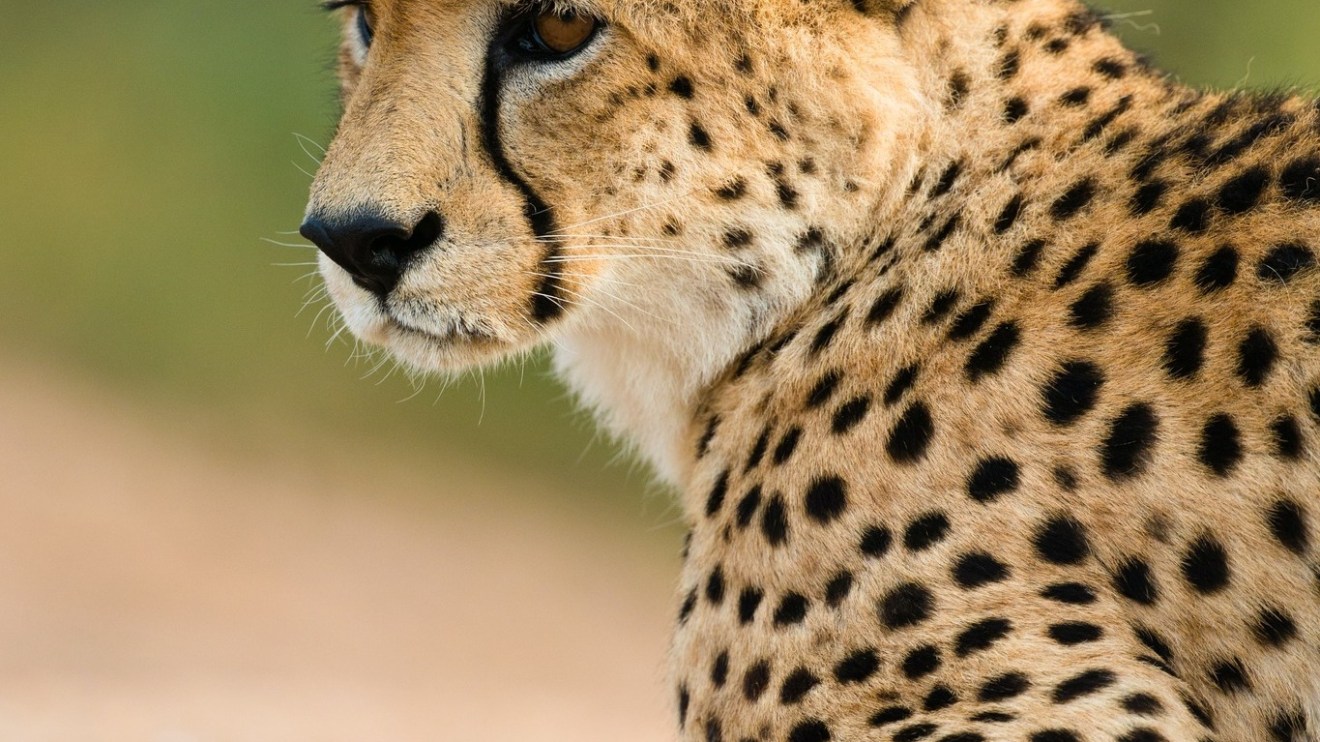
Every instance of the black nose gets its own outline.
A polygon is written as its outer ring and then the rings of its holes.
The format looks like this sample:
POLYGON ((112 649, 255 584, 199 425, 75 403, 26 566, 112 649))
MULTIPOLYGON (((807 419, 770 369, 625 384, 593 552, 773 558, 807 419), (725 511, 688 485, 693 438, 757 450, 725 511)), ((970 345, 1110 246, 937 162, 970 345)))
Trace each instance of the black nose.
POLYGON ((315 216, 309 217, 300 228, 301 235, 312 242, 327 256, 351 275, 356 284, 381 296, 388 295, 396 286, 412 258, 435 243, 444 232, 444 220, 438 213, 432 210, 411 226, 373 214, 345 220, 331 220, 315 216))

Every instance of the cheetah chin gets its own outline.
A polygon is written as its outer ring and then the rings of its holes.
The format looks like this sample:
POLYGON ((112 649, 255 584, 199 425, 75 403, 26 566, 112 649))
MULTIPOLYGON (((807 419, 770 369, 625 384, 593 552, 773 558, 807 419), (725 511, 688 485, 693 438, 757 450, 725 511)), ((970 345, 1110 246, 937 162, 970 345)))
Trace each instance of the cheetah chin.
POLYGON ((1073 0, 332 0, 345 29, 340 54, 343 118, 313 186, 303 233, 321 248, 324 279, 351 332, 421 369, 461 369, 551 344, 558 372, 609 429, 637 448, 680 493, 689 527, 671 669, 680 735, 694 742, 873 740, 955 742, 1301 742, 1320 738, 1320 288, 1320 106, 1303 96, 1203 92, 1182 87, 1119 44, 1100 17, 1073 0))

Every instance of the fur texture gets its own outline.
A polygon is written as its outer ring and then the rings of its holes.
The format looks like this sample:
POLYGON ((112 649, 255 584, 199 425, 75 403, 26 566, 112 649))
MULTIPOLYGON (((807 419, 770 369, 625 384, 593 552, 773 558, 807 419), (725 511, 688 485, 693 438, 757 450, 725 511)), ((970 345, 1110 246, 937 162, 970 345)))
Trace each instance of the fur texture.
POLYGON ((560 373, 613 431, 633 442, 682 493, 691 531, 672 670, 684 738, 709 742, 768 740, 1294 741, 1320 739, 1320 555, 1313 530, 1320 507, 1320 112, 1310 99, 1193 92, 1150 70, 1073 0, 608 1, 555 4, 602 18, 606 26, 581 54, 552 64, 497 64, 490 48, 512 11, 494 0, 375 0, 375 39, 367 50, 346 17, 343 122, 312 191, 311 214, 344 216, 367 209, 407 221, 433 209, 445 217, 444 237, 414 261, 388 297, 373 297, 327 260, 325 278, 355 333, 425 370, 486 363, 551 341, 560 373))

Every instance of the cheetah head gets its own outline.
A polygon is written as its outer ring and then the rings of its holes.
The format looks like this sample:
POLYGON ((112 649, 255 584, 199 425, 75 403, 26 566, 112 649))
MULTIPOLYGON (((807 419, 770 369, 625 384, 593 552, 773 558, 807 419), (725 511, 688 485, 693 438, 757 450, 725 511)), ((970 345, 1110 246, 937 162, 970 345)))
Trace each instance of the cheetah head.
POLYGON ((340 55, 343 118, 313 185, 303 233, 321 248, 323 277, 351 332, 417 369, 450 370, 491 362, 547 343, 589 401, 622 410, 617 396, 682 398, 715 374, 830 275, 838 246, 865 238, 876 209, 910 168, 914 120, 922 115, 912 68, 903 60, 894 26, 900 0, 554 0, 334 0, 345 30, 340 55))

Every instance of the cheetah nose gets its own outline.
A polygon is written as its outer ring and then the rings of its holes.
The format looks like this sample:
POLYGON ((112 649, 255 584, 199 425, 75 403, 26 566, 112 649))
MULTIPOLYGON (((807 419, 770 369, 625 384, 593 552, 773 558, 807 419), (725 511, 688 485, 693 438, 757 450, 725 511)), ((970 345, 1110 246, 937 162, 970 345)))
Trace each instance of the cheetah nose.
POLYGON ((316 215, 310 216, 300 228, 301 235, 313 243, 328 257, 350 274, 357 285, 383 298, 394 290, 412 259, 435 243, 443 235, 445 224, 443 219, 436 211, 430 211, 412 226, 377 214, 367 214, 349 219, 337 219, 316 215))

